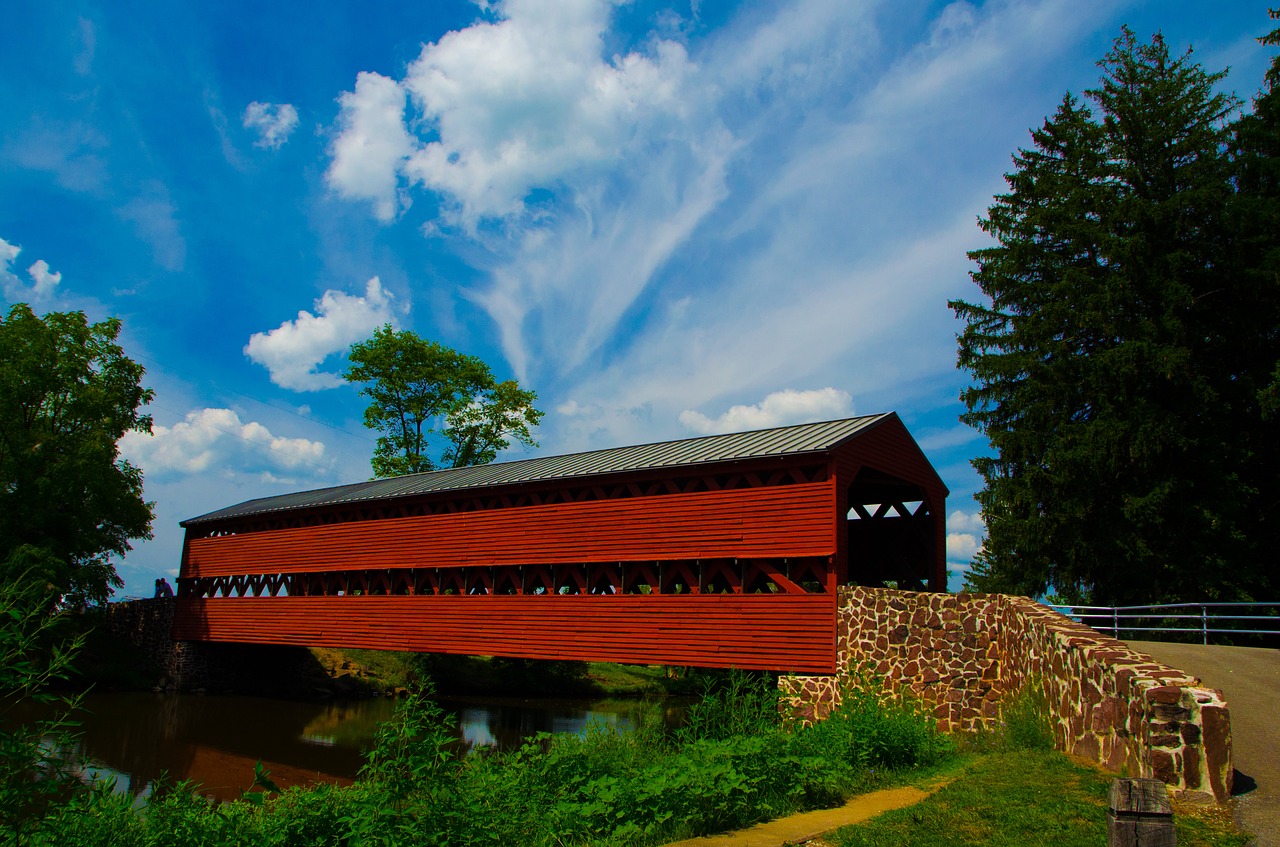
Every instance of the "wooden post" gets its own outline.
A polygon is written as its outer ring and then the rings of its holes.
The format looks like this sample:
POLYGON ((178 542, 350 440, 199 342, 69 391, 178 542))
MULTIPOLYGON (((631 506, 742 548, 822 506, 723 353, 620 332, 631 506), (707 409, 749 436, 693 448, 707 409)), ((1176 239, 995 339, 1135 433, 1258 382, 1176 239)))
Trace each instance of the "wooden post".
POLYGON ((1139 779, 1117 778, 1111 783, 1108 816, 1108 847, 1177 847, 1171 808, 1164 783, 1157 779, 1139 779))

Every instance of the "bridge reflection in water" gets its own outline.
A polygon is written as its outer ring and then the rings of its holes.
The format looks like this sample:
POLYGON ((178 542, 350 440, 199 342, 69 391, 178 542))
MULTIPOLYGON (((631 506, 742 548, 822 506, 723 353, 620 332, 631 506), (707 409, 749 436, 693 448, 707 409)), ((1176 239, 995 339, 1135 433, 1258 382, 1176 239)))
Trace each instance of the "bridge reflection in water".
MULTIPOLYGON (((277 785, 350 784, 356 777, 379 724, 393 716, 394 700, 377 699, 334 703, 295 702, 252 697, 122 693, 99 693, 85 697, 86 712, 80 716, 83 741, 79 752, 94 763, 90 773, 116 777, 118 790, 139 797, 147 797, 163 774, 168 783, 187 780, 200 784, 199 793, 218 801, 234 800, 251 787, 255 763, 261 760, 277 785)), ((461 753, 484 745, 511 750, 539 732, 582 732, 591 721, 618 728, 630 726, 637 702, 463 699, 441 699, 441 706, 458 719, 456 749, 461 753)), ((39 717, 32 705, 24 704, 16 720, 39 717)), ((669 720, 679 720, 679 708, 668 712, 669 720)))

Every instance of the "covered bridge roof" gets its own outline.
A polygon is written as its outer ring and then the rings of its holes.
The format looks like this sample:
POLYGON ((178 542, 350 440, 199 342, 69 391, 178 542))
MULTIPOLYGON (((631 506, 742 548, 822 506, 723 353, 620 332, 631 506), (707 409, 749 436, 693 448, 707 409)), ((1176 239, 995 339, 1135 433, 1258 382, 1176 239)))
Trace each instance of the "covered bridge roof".
POLYGON ((677 467, 686 467, 752 459, 780 457, 826 452, 895 415, 891 412, 844 419, 745 432, 725 434, 459 468, 453 468, 256 499, 183 521, 183 527, 219 520, 315 507, 385 500, 433 493, 677 467))

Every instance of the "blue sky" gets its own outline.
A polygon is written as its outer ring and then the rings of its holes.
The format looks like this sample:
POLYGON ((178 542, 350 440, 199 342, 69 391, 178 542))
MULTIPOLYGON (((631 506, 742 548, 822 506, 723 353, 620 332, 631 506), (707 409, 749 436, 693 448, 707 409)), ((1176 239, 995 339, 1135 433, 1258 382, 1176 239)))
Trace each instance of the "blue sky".
POLYGON ((155 535, 118 564, 128 595, 147 594, 155 577, 177 572, 183 519, 253 497, 367 479, 374 437, 361 426, 362 398, 338 378, 344 349, 387 321, 472 354, 538 392, 545 416, 536 453, 549 454, 890 410, 898 411, 951 489, 949 558, 957 577, 982 539, 969 461, 986 443, 957 420, 965 377, 954 368, 956 324, 945 301, 976 296, 965 252, 985 243, 977 225, 1018 148, 1063 96, 1096 83, 1096 63, 1125 23, 1144 38, 1157 31, 1213 69, 1232 68, 1225 86, 1247 99, 1257 90, 1270 54, 1253 39, 1270 28, 1263 2, 871 2, 824 0, 767 3, 611 2, 137 3, 19 2, 6 5, 0 36, 0 275, 5 303, 123 318, 123 347, 147 367, 155 434, 127 437, 121 451, 145 470, 147 498, 156 501, 155 535))

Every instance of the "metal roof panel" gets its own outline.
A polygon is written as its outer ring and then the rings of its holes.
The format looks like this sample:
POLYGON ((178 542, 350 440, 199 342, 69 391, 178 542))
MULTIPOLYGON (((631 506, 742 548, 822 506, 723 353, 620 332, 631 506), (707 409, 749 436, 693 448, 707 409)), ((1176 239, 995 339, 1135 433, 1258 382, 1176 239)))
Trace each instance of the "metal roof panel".
POLYGON ((564 479, 571 479, 637 471, 714 464, 739 460, 825 452, 894 414, 886 413, 830 421, 629 446, 547 457, 540 457, 476 466, 441 470, 255 499, 183 521, 182 527, 219 520, 348 503, 388 500, 415 495, 564 479))

